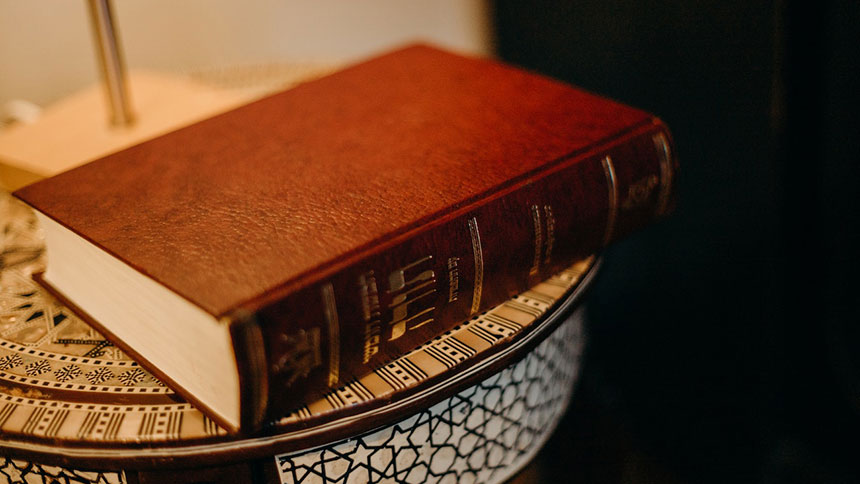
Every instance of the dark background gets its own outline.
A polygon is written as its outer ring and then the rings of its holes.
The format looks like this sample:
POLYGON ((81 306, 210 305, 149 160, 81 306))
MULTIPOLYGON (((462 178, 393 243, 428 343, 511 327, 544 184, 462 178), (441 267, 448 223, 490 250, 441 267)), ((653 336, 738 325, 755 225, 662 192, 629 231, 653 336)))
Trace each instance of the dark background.
POLYGON ((856 280, 860 245, 860 95, 860 1, 801 2, 603 0, 599 2, 536 1, 494 1, 497 52, 501 58, 658 114, 672 129, 681 163, 679 208, 671 218, 606 250, 603 273, 590 297, 590 338, 581 379, 570 411, 538 461, 521 477, 549 482, 759 482, 763 483, 860 482, 856 461, 860 461, 860 286, 856 280))

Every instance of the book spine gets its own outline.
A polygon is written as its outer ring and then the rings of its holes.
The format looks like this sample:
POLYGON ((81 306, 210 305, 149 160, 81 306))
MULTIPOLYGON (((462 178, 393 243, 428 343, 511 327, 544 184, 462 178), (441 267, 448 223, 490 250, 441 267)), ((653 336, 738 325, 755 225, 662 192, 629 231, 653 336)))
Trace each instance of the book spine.
MULTIPOLYGON (((280 418, 302 401, 349 382, 489 308, 504 301, 670 211, 674 203, 674 179, 677 169, 667 129, 656 120, 590 151, 579 154, 498 189, 483 199, 464 203, 439 219, 427 223, 417 232, 408 233, 318 283, 305 288, 256 312, 264 349, 268 383, 267 418, 280 418)), ((440 362, 451 367, 458 360, 455 350, 450 357, 440 354, 440 362)), ((246 375, 246 381, 254 381, 254 375, 246 375)))

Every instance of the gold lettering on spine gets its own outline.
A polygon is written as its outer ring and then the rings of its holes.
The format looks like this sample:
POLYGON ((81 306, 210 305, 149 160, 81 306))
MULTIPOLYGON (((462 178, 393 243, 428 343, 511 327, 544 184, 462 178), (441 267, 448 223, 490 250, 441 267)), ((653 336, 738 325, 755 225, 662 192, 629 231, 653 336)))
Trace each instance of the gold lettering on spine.
POLYGON ((377 286, 373 271, 371 270, 359 276, 359 281, 360 295, 362 306, 362 315, 365 322, 369 322, 371 319, 379 316, 379 300, 377 286))
POLYGON ((664 214, 668 208, 669 198, 673 182, 672 178, 673 172, 671 164, 671 158, 667 139, 663 133, 658 133, 653 137, 653 141, 658 152, 660 169, 660 188, 657 213, 664 214))
POLYGON ((381 330, 378 321, 374 321, 373 323, 370 323, 365 326, 364 339, 363 362, 364 364, 368 363, 373 356, 378 353, 381 334, 381 330))
POLYGON ((548 266, 550 264, 554 243, 554 236, 555 220, 551 205, 545 205, 544 208, 547 235, 546 236, 546 247, 544 263, 548 266))
POLYGON ((458 257, 450 257, 447 262, 448 274, 448 290, 448 303, 455 302, 458 298, 459 290, 459 274, 458 265, 460 258, 458 257))
POLYGON ((368 363, 373 356, 378 353, 381 336, 381 324, 380 320, 381 316, 378 290, 374 271, 371 270, 361 275, 358 280, 362 305, 362 314, 365 322, 364 337, 363 363, 368 363))
POLYGON ((407 331, 415 329, 433 321, 432 312, 435 308, 432 304, 434 300, 431 296, 436 293, 436 274, 432 267, 433 256, 427 256, 393 271, 389 275, 389 287, 387 293, 392 295, 388 307, 391 311, 391 320, 389 324, 391 331, 390 341, 397 339, 404 335, 407 331), (425 264, 429 267, 422 271, 420 266, 425 264), (410 273, 418 272, 414 276, 410 273))
POLYGON ((618 206, 618 191, 614 167, 610 156, 606 155, 602 160, 602 163, 607 180, 608 188, 608 213, 604 239, 604 244, 608 244, 612 239, 614 232, 618 206))
POLYGON ((531 208, 534 230, 534 251, 533 262, 528 275, 536 275, 539 271, 541 259, 541 253, 543 246, 543 239, 541 217, 540 210, 537 205, 532 205, 531 208))
POLYGON ((406 272, 410 269, 421 264, 432 260, 432 256, 427 256, 409 264, 394 271, 389 274, 389 293, 398 292, 408 285, 413 284, 417 282, 435 278, 435 272, 431 269, 425 270, 409 280, 406 279, 406 272))
POLYGON ((335 297, 333 287, 331 283, 327 283, 322 286, 321 291, 325 319, 327 324, 329 345, 329 365, 328 386, 333 387, 338 383, 339 379, 340 351, 339 324, 335 297))
POLYGON ((477 313, 480 307, 482 293, 483 273, 484 263, 480 236, 476 217, 471 217, 468 222, 471 238, 472 249, 474 258, 475 268, 473 295, 471 309, 472 314, 477 313))

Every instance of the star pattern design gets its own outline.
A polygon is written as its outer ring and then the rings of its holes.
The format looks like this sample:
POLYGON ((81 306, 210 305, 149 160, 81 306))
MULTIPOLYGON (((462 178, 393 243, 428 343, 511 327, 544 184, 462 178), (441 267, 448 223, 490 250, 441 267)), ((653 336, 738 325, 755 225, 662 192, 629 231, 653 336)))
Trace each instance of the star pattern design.
POLYGON ((147 374, 139 368, 135 368, 120 374, 118 378, 121 383, 126 386, 132 386, 138 383, 144 379, 147 374))
POLYGON ((277 456, 276 461, 283 484, 349 484, 353 482, 500 482, 535 454, 554 427, 564 410, 577 374, 582 343, 581 324, 565 324, 522 361, 472 387, 396 424, 362 437, 331 445, 325 449, 299 454, 277 456))
POLYGON ((0 358, 0 370, 8 370, 16 367, 23 364, 23 360, 20 355, 16 354, 10 354, 0 358))
POLYGON ((57 381, 64 382, 71 380, 78 377, 82 374, 81 368, 73 364, 69 364, 55 371, 54 373, 56 377, 57 381))
POLYGON ((104 383, 114 377, 113 372, 108 369, 104 367, 99 367, 85 374, 86 379, 93 385, 104 383))
MULTIPOLYGON (((581 321, 565 323, 522 361, 470 388, 399 422, 362 436, 326 445, 311 451, 275 456, 274 461, 282 483, 309 484, 347 484, 359 482, 471 482, 496 483, 506 479, 538 450, 565 409, 578 368, 578 359, 581 348, 581 321)), ((74 325, 82 323, 50 296, 40 294, 25 270, 43 253, 39 237, 11 239, 9 234, 37 234, 28 224, 27 229, 4 227, 7 251, 0 254, 0 268, 16 268, 0 272, 0 336, 30 348, 46 344, 70 345, 98 352, 82 356, 103 358, 104 341, 101 335, 80 333, 74 325)), ((123 472, 86 471, 22 461, 0 455, 0 483, 46 482, 64 484, 117 484, 127 482, 123 472)), ((80 367, 55 361, 56 372, 46 360, 31 363, 14 354, 0 358, 0 370, 19 367, 29 375, 52 375, 62 382, 84 377, 93 384, 115 378, 125 385, 133 385, 152 377, 137 367, 117 375, 103 367, 84 374, 80 367)), ((116 355, 107 359, 129 359, 116 349, 116 355)), ((2 227, 8 217, 0 217, 2 227)))
POLYGON ((34 362, 29 364, 25 368, 26 374, 30 376, 37 376, 47 372, 51 371, 51 367, 49 363, 45 360, 38 360, 34 362))
POLYGON ((123 472, 109 471, 105 472, 95 471, 82 471, 56 466, 41 465, 0 456, 0 483, 19 484, 39 483, 64 484, 124 484, 128 483, 123 472))
MULTIPOLYGON (((523 360, 482 382, 398 422, 366 435, 329 444, 312 451, 274 456, 274 462, 283 484, 348 484, 361 482, 450 483, 468 482, 501 483, 536 453, 563 413, 577 374, 582 343, 580 321, 563 325, 523 360)), ((84 471, 14 460, 0 456, 0 483, 45 482, 67 484, 125 484, 123 472, 84 471)), ((130 380, 145 378, 146 373, 135 367, 116 378, 130 380)), ((87 373, 86 379, 113 378, 113 374, 97 376, 87 373)), ((55 372, 79 375, 67 366, 55 372)))

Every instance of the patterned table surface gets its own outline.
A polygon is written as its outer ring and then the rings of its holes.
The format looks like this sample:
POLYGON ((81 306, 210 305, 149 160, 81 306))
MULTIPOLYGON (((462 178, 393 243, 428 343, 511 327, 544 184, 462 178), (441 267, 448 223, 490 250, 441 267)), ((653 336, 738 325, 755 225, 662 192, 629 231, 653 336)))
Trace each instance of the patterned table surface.
MULTIPOLYGON (((44 268, 45 259, 40 232, 31 211, 7 195, 0 192, 0 255, 0 438, 0 445, 14 452, 48 454, 59 441, 74 448, 65 452, 68 458, 98 450, 105 456, 145 456, 148 460, 163 446, 166 455, 178 455, 187 443, 190 453, 231 443, 231 438, 217 425, 184 401, 33 282, 31 274, 44 268)), ((594 258, 577 264, 532 289, 466 323, 363 378, 353 382, 271 424, 267 438, 257 445, 269 445, 272 441, 307 440, 310 434, 327 431, 344 420, 356 421, 362 416, 348 415, 357 403, 373 412, 375 401, 384 409, 394 397, 418 390, 428 379, 440 375, 455 374, 454 380, 468 378, 469 371, 451 372, 456 365, 481 362, 480 355, 506 347, 546 319, 542 317, 594 270, 594 258), (314 425, 325 420, 326 426, 314 425)), ((431 391, 451 384, 446 380, 431 391)), ((478 370, 481 365, 467 365, 478 370)))

